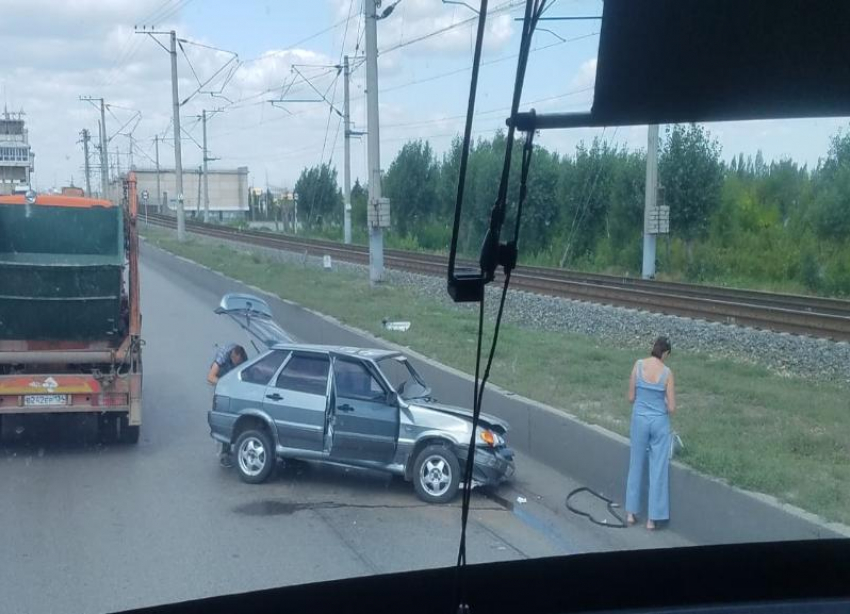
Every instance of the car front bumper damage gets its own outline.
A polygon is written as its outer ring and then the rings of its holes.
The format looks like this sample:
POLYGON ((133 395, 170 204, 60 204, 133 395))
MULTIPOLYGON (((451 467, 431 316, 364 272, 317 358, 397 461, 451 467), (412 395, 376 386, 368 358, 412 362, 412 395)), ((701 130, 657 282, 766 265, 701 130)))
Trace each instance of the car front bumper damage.
POLYGON ((496 486, 510 479, 515 471, 513 450, 505 446, 494 448, 476 447, 473 469, 473 486, 496 486))

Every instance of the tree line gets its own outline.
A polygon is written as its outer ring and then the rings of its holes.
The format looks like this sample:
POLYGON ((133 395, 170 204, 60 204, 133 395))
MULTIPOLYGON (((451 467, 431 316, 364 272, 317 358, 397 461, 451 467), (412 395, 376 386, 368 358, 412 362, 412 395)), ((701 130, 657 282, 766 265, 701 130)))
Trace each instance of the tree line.
MULTIPOLYGON (((665 204, 670 206, 670 236, 658 238, 658 274, 673 279, 770 287, 850 296, 850 135, 841 131, 832 137, 827 155, 813 169, 789 159, 766 162, 759 151, 754 158, 740 154, 724 160, 720 145, 705 127, 698 125, 672 125, 665 130, 659 152, 659 179, 665 204)), ((519 241, 521 262, 638 275, 641 263, 646 153, 598 139, 579 144, 571 156, 535 147, 519 241)), ((456 196, 461 143, 457 138, 447 152, 438 158, 427 140, 406 142, 385 172, 382 189, 392 203, 392 226, 386 240, 391 247, 447 251, 456 196)), ((477 255, 498 189, 505 148, 505 134, 497 133, 493 138, 476 140, 470 153, 459 248, 467 255, 477 255)), ((305 222, 313 233, 336 238, 341 233, 342 197, 335 170, 326 165, 303 170, 295 188, 299 195, 299 211, 309 212, 305 222)), ((367 187, 356 182, 352 190, 354 239, 365 242, 367 187)), ((511 173, 510 210, 514 208, 518 188, 520 147, 517 143, 511 173)))

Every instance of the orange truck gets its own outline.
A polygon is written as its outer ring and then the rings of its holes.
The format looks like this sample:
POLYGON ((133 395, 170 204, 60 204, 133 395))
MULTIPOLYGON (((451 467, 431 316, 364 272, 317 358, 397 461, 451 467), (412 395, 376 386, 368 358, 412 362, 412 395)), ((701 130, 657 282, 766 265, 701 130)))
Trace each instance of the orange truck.
POLYGON ((137 443, 142 419, 142 353, 136 184, 135 174, 131 172, 124 182, 124 197, 120 203, 100 199, 33 193, 0 196, 0 436, 7 438, 20 434, 33 414, 76 413, 97 415, 99 437, 106 442, 137 443))

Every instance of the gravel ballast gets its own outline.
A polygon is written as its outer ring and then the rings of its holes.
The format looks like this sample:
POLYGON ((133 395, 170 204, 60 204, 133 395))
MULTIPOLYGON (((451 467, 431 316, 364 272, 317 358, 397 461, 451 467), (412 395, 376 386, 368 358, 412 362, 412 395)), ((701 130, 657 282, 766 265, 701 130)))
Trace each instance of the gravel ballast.
MULTIPOLYGON (((506 301, 504 320, 517 326, 539 330, 586 335, 620 347, 647 351, 656 335, 663 334, 669 336, 675 350, 700 353, 715 358, 728 358, 765 367, 784 376, 799 377, 850 385, 850 344, 846 343, 673 316, 511 290, 506 301)), ((424 300, 439 301, 443 307, 460 310, 474 310, 477 306, 455 304, 446 293, 446 279, 387 269, 385 273, 386 283, 407 287, 424 300)), ((193 238, 214 244, 227 244, 244 253, 264 255, 274 261, 318 269, 323 267, 323 258, 206 237, 192 234, 193 238)), ((368 280, 368 266, 333 260, 332 269, 368 280)), ((487 288, 486 301, 488 317, 494 320, 502 286, 491 285, 487 288)))

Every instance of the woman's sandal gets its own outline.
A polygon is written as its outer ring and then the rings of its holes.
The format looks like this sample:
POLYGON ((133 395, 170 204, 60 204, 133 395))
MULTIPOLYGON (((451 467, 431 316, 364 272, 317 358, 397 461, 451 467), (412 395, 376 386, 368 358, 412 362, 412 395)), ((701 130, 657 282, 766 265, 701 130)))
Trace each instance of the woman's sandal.
POLYGON ((656 529, 656 525, 654 521, 650 520, 648 520, 646 524, 646 529, 650 531, 655 531, 656 529))
POLYGON ((637 523, 637 519, 635 515, 630 513, 628 513, 626 519, 626 524, 630 526, 632 526, 636 524, 637 523))

